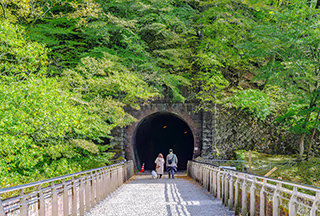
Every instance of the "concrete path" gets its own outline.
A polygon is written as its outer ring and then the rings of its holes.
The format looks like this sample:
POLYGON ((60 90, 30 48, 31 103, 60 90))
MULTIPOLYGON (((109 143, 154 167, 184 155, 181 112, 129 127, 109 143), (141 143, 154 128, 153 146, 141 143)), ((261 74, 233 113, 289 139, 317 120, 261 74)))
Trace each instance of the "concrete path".
POLYGON ((88 216, 158 216, 229 216, 234 215, 234 212, 230 211, 222 205, 220 200, 214 198, 204 189, 198 184, 190 178, 184 175, 179 175, 174 179, 168 179, 166 175, 161 179, 152 179, 150 175, 136 175, 125 184, 123 185, 94 208, 85 215, 88 216))

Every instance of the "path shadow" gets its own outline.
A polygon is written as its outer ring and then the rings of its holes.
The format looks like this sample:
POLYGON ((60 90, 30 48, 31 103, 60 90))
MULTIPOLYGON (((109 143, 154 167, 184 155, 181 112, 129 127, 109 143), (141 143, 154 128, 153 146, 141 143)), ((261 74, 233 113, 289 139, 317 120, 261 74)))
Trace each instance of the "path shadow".
POLYGON ((225 207, 221 203, 221 201, 215 198, 201 186, 192 179, 184 174, 182 174, 173 179, 169 179, 166 177, 162 179, 154 179, 150 176, 145 175, 141 176, 135 176, 134 181, 127 182, 130 184, 164 184, 164 191, 162 191, 165 199, 167 215, 182 216, 200 215, 217 216, 225 216, 234 215, 234 212, 230 211, 225 207))

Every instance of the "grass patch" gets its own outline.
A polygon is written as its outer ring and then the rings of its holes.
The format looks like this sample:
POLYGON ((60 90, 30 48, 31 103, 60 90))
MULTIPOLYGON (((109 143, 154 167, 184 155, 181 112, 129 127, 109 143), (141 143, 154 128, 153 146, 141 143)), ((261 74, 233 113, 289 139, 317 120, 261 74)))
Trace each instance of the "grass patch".
MULTIPOLYGON (((260 175, 264 175, 275 166, 279 168, 271 174, 270 177, 276 178, 280 177, 284 180, 311 185, 315 186, 320 187, 320 179, 319 181, 320 173, 320 158, 318 157, 311 158, 307 161, 304 160, 300 162, 296 162, 297 155, 279 155, 260 153, 253 150, 251 154, 252 160, 252 173, 260 175)), ((248 167, 248 161, 249 155, 248 151, 240 150, 236 152, 237 160, 244 160, 245 166, 248 167)))

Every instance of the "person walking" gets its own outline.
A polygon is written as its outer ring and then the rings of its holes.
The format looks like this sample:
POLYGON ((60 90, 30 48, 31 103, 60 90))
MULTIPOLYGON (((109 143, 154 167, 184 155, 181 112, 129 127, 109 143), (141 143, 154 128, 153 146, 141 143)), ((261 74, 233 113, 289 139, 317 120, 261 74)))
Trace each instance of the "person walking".
POLYGON ((174 154, 172 149, 169 149, 169 153, 166 158, 166 165, 169 177, 170 178, 174 179, 174 174, 177 170, 178 159, 176 155, 174 154))
POLYGON ((156 167, 156 171, 159 176, 159 178, 161 178, 163 174, 164 169, 164 165, 165 161, 163 156, 160 152, 159 154, 155 161, 156 167))

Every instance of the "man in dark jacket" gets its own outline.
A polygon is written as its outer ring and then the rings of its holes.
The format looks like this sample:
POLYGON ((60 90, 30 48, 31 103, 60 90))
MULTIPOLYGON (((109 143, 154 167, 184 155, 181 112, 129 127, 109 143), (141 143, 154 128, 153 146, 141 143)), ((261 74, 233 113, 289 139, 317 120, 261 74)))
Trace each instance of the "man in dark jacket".
POLYGON ((174 154, 172 149, 169 149, 169 153, 166 158, 166 165, 169 176, 170 179, 172 175, 173 180, 174 178, 174 174, 177 170, 178 159, 176 155, 174 154))

